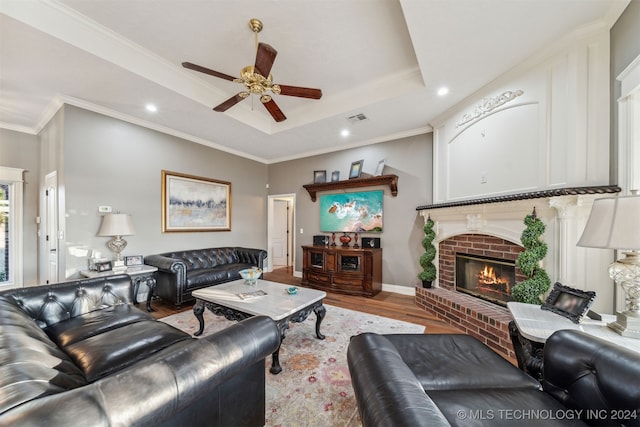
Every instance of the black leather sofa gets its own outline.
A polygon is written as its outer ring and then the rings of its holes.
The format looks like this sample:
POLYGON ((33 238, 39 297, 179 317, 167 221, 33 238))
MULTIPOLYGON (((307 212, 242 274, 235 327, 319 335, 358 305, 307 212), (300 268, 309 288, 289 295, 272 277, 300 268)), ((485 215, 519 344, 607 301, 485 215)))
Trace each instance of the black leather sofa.
POLYGON ((173 303, 179 308, 183 303, 194 299, 191 295, 192 291, 206 287, 240 279, 239 271, 253 267, 263 268, 263 262, 267 256, 267 252, 263 250, 239 247, 222 247, 214 248, 177 251, 144 257, 144 263, 158 268, 155 294, 164 300, 173 303))
POLYGON ((449 334, 435 335, 380 335, 367 333, 352 337, 347 354, 349 368, 363 426, 585 426, 640 426, 640 355, 578 331, 561 330, 548 338, 544 351, 544 376, 541 384, 495 353, 481 342, 470 336, 449 334))
POLYGON ((205 338, 196 339, 132 306, 132 285, 128 275, 119 275, 0 292, 0 426, 7 426, 205 426, 263 426, 265 421, 265 358, 278 348, 280 335, 274 322, 269 317, 253 317, 205 338))

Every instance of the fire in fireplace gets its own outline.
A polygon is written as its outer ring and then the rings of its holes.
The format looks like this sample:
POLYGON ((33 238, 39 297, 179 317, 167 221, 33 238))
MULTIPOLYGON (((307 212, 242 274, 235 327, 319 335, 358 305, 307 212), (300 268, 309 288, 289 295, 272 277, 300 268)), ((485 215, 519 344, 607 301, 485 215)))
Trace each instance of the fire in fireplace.
POLYGON ((507 302, 513 300, 511 296, 511 288, 515 283, 515 263, 511 261, 479 256, 464 254, 456 254, 455 263, 455 278, 456 290, 505 306, 507 302))

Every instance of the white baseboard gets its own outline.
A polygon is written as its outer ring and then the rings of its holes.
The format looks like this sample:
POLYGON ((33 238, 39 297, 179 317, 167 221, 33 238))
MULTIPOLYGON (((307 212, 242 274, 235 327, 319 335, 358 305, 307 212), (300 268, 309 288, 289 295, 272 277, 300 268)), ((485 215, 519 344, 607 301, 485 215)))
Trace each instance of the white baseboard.
POLYGON ((406 295, 415 296, 415 287, 400 286, 396 285, 386 284, 382 283, 382 290, 384 291, 396 293, 406 295))

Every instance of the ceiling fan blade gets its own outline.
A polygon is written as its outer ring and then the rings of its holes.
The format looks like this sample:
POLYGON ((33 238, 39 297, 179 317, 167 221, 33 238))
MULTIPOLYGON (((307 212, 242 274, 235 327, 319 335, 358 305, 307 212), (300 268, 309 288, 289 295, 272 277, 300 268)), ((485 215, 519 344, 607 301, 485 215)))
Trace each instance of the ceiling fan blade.
POLYGON ((235 105, 244 99, 246 98, 239 95, 241 94, 237 94, 232 97, 217 106, 213 108, 214 111, 219 112, 223 112, 227 110, 235 105))
POLYGON ((235 77, 222 73, 213 70, 208 68, 204 67, 188 62, 183 62, 182 65, 185 68, 200 72, 214 76, 223 79, 232 81, 236 79, 235 77))
POLYGON ((268 111, 276 122, 281 122, 287 119, 286 118, 286 117, 280 109, 273 99, 271 99, 271 100, 263 104, 268 111))
POLYGON ((265 43, 259 43, 256 58, 254 70, 265 78, 269 76, 270 72, 277 55, 277 51, 272 47, 265 43))
POLYGON ((320 99, 322 96, 322 91, 319 89, 301 87, 284 85, 280 85, 280 94, 283 95, 299 97, 313 99, 320 99))

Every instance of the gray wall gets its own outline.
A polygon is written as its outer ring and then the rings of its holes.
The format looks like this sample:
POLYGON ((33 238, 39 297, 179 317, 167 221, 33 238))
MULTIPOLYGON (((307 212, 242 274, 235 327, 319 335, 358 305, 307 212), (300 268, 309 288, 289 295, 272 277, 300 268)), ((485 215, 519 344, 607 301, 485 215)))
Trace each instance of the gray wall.
POLYGON ((113 210, 131 214, 137 234, 124 238, 129 243, 122 255, 148 255, 173 250, 239 245, 266 249, 266 201, 267 165, 226 153, 178 138, 78 108, 65 105, 64 144, 64 180, 66 199, 66 277, 75 277, 78 270, 87 268, 87 256, 91 250, 98 250, 108 257, 113 255, 105 245, 109 238, 96 236, 101 222, 98 206, 111 206, 113 210), (176 172, 222 180, 231 182, 232 215, 230 232, 161 233, 161 173, 162 169, 176 172))
POLYGON ((373 175, 379 160, 386 159, 384 174, 395 174, 399 176, 397 197, 392 197, 388 187, 377 187, 354 189, 348 191, 364 191, 376 189, 384 189, 384 213, 382 234, 366 234, 365 236, 380 237, 383 249, 383 283, 414 288, 418 283, 416 276, 420 269, 417 261, 422 251, 420 244, 422 237, 422 222, 415 209, 419 205, 431 203, 432 197, 432 134, 430 133, 388 142, 269 165, 269 195, 296 194, 295 216, 296 220, 296 271, 302 272, 302 256, 301 245, 312 244, 312 236, 319 233, 319 209, 318 202, 312 202, 308 193, 302 186, 313 182, 313 170, 326 170, 329 180, 332 171, 339 169, 341 180, 347 179, 350 166, 353 161, 364 159, 363 173, 373 175), (301 227, 305 233, 300 234, 301 227))
POLYGON ((612 28, 610 34, 610 40, 611 46, 610 50, 611 60, 610 66, 611 76, 611 140, 613 143, 611 145, 611 183, 618 183, 617 157, 618 125, 618 105, 617 101, 621 94, 621 83, 617 81, 617 77, 625 68, 629 66, 634 59, 640 55, 640 0, 632 0, 618 20, 612 28))
POLYGON ((36 220, 38 213, 39 166, 39 146, 37 136, 8 130, 0 129, 0 166, 25 169, 23 176, 24 180, 23 195, 24 222, 23 249, 23 280, 26 285, 38 283, 37 225, 36 220))

